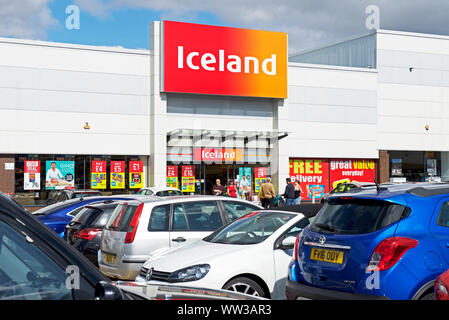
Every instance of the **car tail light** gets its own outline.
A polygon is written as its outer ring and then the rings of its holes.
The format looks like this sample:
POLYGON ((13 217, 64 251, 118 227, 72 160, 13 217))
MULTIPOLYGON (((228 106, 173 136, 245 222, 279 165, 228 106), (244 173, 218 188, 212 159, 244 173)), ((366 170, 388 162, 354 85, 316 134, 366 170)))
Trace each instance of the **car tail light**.
POLYGON ((89 240, 89 241, 95 238, 95 237, 100 231, 100 229, 96 228, 88 228, 78 231, 77 230, 74 234, 74 237, 77 238, 82 239, 89 240))
POLYGON ((294 247, 293 255, 293 259, 294 261, 298 261, 298 250, 299 238, 301 233, 299 233, 296 239, 294 247))
POLYGON ((134 239, 142 212, 144 203, 141 203, 136 210, 131 221, 127 232, 125 238, 125 243, 131 243, 135 240, 134 239))
POLYGON ((388 269, 398 262, 400 258, 404 255, 406 251, 415 247, 419 244, 417 240, 403 237, 392 237, 384 240, 378 244, 373 253, 370 260, 368 267, 368 271, 382 271, 388 269))
POLYGON ((449 272, 447 271, 438 277, 435 282, 435 299, 438 300, 449 300, 449 272))

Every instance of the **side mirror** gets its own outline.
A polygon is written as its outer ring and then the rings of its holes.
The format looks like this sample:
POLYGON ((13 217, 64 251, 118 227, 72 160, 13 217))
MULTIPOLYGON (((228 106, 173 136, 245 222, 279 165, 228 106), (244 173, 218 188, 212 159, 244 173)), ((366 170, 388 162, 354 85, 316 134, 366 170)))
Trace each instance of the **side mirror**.
POLYGON ((296 241, 296 237, 290 236, 289 236, 282 241, 278 247, 280 249, 285 249, 283 250, 289 249, 293 249, 296 241))
POLYGON ((96 285, 95 290, 95 300, 123 300, 124 298, 123 293, 119 288, 108 282, 104 281, 101 281, 96 285))

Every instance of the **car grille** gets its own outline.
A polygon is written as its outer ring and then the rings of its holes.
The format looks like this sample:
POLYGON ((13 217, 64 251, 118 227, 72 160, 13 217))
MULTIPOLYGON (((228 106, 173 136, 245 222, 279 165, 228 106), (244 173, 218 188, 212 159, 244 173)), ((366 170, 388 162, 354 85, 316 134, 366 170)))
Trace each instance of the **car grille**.
MULTIPOLYGON (((168 282, 168 278, 171 273, 167 272, 157 271, 158 270, 153 270, 151 278, 147 280, 154 280, 159 281, 168 282)), ((148 272, 149 269, 144 267, 142 267, 140 273, 140 277, 141 275, 145 279, 148 272)))

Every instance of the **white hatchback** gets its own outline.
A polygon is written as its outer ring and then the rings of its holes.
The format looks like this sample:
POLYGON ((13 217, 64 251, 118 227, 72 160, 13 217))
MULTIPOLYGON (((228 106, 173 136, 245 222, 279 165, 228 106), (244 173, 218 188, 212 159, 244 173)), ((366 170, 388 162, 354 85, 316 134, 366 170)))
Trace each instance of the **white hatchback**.
POLYGON ((136 281, 156 284, 179 283, 193 287, 230 290, 242 293, 276 299, 285 299, 285 288, 288 265, 292 258, 293 248, 298 235, 313 219, 314 213, 307 216, 301 213, 284 211, 265 210, 259 212, 251 213, 221 228, 202 240, 196 241, 187 246, 180 248, 156 252, 146 261, 136 281))

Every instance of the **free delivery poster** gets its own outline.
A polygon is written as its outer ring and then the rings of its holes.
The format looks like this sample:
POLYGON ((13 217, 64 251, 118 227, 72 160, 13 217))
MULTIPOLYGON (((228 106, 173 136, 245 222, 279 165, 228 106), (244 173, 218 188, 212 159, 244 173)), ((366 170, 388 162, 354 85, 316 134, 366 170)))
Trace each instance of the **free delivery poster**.
POLYGON ((75 167, 75 161, 58 161, 46 160, 46 189, 49 190, 74 189, 75 167))

